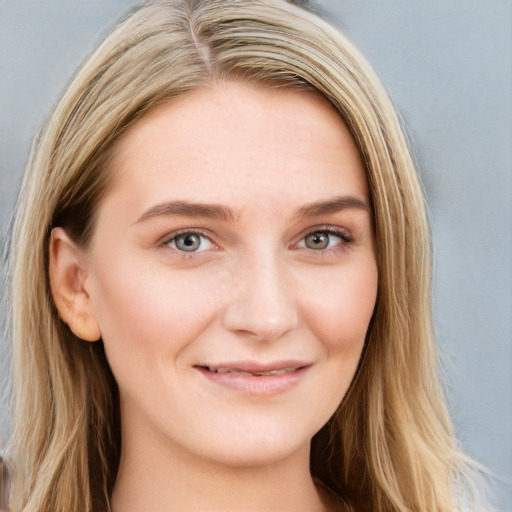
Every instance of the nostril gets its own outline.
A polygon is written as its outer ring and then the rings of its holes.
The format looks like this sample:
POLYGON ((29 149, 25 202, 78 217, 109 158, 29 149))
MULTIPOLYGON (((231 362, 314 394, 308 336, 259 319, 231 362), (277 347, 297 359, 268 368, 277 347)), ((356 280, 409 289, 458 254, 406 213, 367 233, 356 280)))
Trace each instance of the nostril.
POLYGON ((256 255, 252 254, 251 265, 244 268, 243 277, 234 288, 225 308, 222 319, 223 325, 226 329, 252 339, 262 341, 275 341, 291 330, 295 329, 298 323, 298 313, 295 297, 297 296, 294 284, 278 258, 269 256, 268 252, 263 253, 259 252, 256 255))
POLYGON ((296 312, 291 310, 278 316, 277 315, 269 316, 260 315, 256 310, 251 310, 245 311, 238 308, 232 308, 224 314, 224 327, 230 331, 234 331, 249 338, 260 341, 273 341, 280 338, 297 327, 297 316, 296 312))

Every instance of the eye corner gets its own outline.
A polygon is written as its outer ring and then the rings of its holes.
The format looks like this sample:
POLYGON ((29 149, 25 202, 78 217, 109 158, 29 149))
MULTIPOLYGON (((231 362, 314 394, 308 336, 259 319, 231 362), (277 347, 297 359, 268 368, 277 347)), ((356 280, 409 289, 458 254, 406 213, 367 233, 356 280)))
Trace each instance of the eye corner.
POLYGON ((302 249, 309 249, 316 252, 331 250, 338 246, 346 246, 353 243, 353 237, 348 229, 337 226, 322 225, 310 228, 302 234, 300 239, 296 246, 302 249), (338 242, 333 245, 332 244, 337 238, 338 242))
POLYGON ((199 254, 218 247, 213 241, 210 235, 199 229, 188 229, 176 230, 160 238, 156 244, 159 247, 168 248, 181 256, 187 256, 191 257, 195 254, 199 254))

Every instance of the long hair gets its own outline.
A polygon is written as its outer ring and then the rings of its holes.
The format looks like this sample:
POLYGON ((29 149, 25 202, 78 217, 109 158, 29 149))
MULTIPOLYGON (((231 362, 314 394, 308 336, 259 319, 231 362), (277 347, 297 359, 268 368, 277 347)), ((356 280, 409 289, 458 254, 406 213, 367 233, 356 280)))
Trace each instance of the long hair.
POLYGON ((108 502, 118 469, 121 440, 118 391, 100 342, 92 344, 78 340, 60 320, 52 300, 48 280, 48 247, 51 228, 62 225, 79 244, 86 245, 94 226, 96 206, 110 186, 109 159, 118 138, 151 109, 214 80, 237 79, 262 87, 283 87, 315 90, 330 101, 352 133, 365 166, 373 208, 379 278, 377 302, 358 371, 335 415, 312 441, 311 472, 344 498, 354 509, 381 512, 446 512, 454 510, 454 486, 465 463, 453 439, 451 423, 439 384, 430 308, 431 252, 423 195, 394 109, 373 70, 352 43, 332 25, 305 9, 282 0, 177 0, 152 2, 138 8, 111 33, 76 74, 36 142, 24 178, 16 212, 10 256, 13 357, 13 391, 15 402, 11 456, 16 468, 13 509, 26 512, 97 512, 109 510, 108 502))

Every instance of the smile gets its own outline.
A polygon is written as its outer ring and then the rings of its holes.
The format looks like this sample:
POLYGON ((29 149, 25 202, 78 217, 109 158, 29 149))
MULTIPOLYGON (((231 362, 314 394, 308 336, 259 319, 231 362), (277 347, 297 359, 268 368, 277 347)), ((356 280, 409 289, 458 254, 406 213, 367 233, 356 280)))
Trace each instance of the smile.
POLYGON ((268 371, 258 371, 254 372, 238 369, 234 369, 222 367, 213 367, 205 366, 203 368, 210 372, 214 373, 227 374, 231 374, 253 376, 270 376, 281 375, 295 371, 299 368, 293 367, 289 367, 280 369, 276 369, 268 371))
POLYGON ((264 365, 250 362, 236 363, 213 365, 199 365, 194 367, 210 382, 222 387, 249 395, 264 396, 270 396, 286 392, 298 385, 313 364, 302 362, 292 362, 268 364, 264 365))

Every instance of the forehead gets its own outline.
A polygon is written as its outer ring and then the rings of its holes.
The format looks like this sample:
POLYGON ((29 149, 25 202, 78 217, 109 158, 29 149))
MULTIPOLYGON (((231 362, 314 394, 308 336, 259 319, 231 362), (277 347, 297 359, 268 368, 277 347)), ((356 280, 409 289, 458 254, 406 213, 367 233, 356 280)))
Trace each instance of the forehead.
POLYGON ((266 194, 268 206, 275 206, 275 201, 310 202, 312 195, 333 196, 332 190, 366 197, 368 193, 364 168, 350 133, 339 115, 327 100, 316 92, 252 86, 238 82, 224 82, 211 87, 202 87, 155 109, 128 130, 116 146, 110 168, 114 176, 112 194, 129 194, 133 203, 143 207, 149 203, 174 199, 200 200, 210 202, 228 202, 242 206, 247 197, 257 194, 262 201, 266 194))

